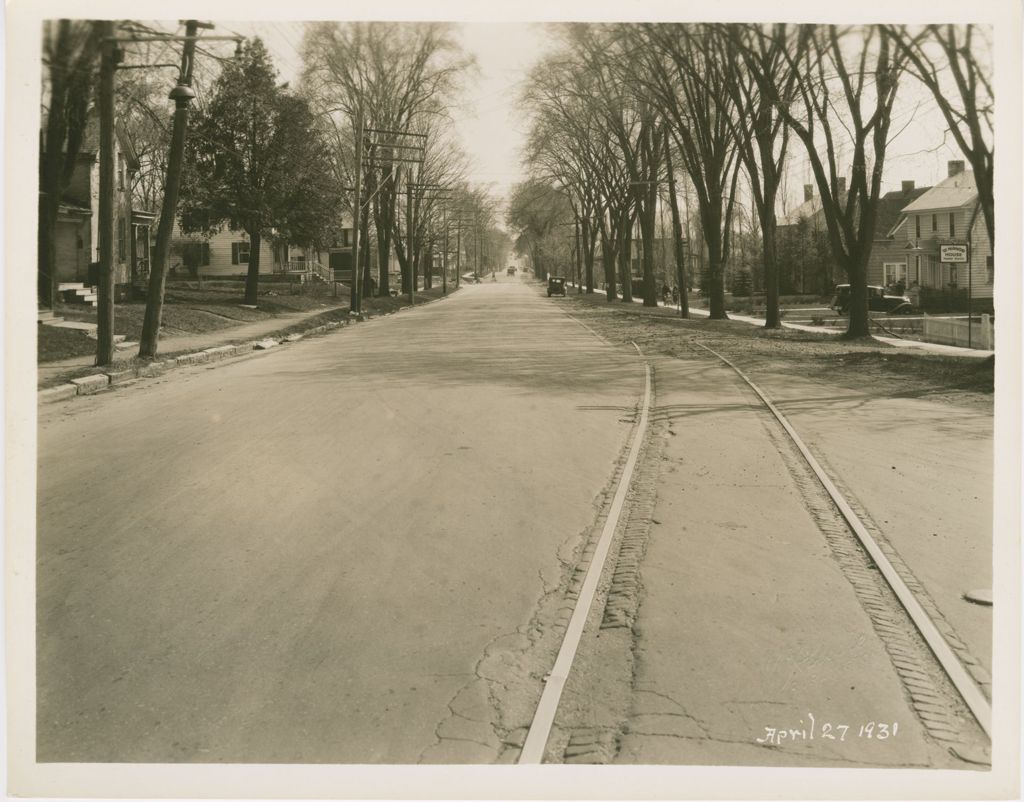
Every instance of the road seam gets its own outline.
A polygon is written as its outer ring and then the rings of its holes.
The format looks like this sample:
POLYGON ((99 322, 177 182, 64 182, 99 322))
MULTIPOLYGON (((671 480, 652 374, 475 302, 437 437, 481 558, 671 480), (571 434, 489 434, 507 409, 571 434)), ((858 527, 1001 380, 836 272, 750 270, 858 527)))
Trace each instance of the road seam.
POLYGON ((615 531, 643 442, 649 416, 651 389, 651 370, 649 364, 644 361, 645 387, 638 428, 634 434, 628 457, 612 503, 611 509, 589 565, 554 665, 550 673, 518 760, 520 764, 541 764, 564 686, 569 675, 612 543, 615 531))

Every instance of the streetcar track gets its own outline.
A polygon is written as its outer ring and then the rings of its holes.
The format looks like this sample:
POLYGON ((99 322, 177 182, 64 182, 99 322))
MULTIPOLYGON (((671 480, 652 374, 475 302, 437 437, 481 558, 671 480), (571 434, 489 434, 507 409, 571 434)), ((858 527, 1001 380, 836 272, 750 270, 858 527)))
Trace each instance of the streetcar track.
MULTIPOLYGON (((855 536, 918 631, 958 694, 986 735, 991 738, 991 705, 981 688, 908 584, 844 495, 825 471, 787 419, 763 391, 726 357, 691 337, 692 344, 710 353, 727 365, 750 387, 786 432, 803 459, 831 500, 850 530, 855 536)), ((932 711, 931 706, 938 696, 924 680, 918 682, 915 708, 930 732, 943 734, 941 740, 958 741, 958 731, 949 726, 941 711, 932 711)), ((908 688, 913 688, 914 682, 908 682, 910 673, 918 668, 917 664, 894 646, 890 651, 894 664, 908 688)), ((874 622, 885 613, 885 605, 879 601, 864 604, 874 622)), ((892 639, 894 633, 876 625, 876 630, 892 639)))
MULTIPOLYGON (((788 468, 817 525, 877 634, 905 690, 908 704, 929 734, 956 756, 971 763, 989 764, 988 749, 976 750, 972 745, 976 724, 990 740, 991 704, 984 690, 990 689, 988 674, 973 657, 918 580, 859 503, 848 501, 849 491, 827 473, 786 418, 764 392, 724 356, 690 336, 689 343, 709 353, 733 370, 758 398, 775 425, 766 428, 788 468)), ((633 491, 629 511, 619 510, 618 535, 609 515, 612 540, 599 565, 592 560, 586 567, 587 574, 608 577, 600 618, 601 629, 633 628, 640 582, 640 571, 656 497, 652 486, 649 494, 633 491), (647 519, 643 527, 637 517, 646 510, 647 519)), ((562 759, 568 762, 605 762, 617 751, 617 728, 571 728, 562 759)), ((580 620, 580 632, 572 651, 574 656, 595 596, 572 593, 569 598, 576 602, 572 617, 580 620)), ((540 762, 557 710, 557 698, 536 760, 530 760, 525 745, 519 763, 540 762)), ((565 313, 597 338, 611 342, 573 314, 565 313)), ((631 476, 624 470, 617 496, 630 490, 631 476)), ((643 428, 635 434, 631 452, 644 446, 643 428)), ((644 357, 649 389, 653 369, 635 341, 632 346, 644 357)), ((650 409, 651 421, 663 421, 658 409, 650 409)), ((559 677, 558 697, 568 678, 559 677)))
MULTIPOLYGON (((645 388, 639 419, 633 434, 628 456, 605 522, 574 600, 558 655, 548 676, 518 759, 519 764, 536 764, 542 762, 559 704, 583 635, 585 626, 598 591, 598 586, 605 569, 645 437, 649 418, 652 387, 650 364, 644 359, 645 388)), ((634 343, 637 352, 643 358, 640 348, 634 343)))

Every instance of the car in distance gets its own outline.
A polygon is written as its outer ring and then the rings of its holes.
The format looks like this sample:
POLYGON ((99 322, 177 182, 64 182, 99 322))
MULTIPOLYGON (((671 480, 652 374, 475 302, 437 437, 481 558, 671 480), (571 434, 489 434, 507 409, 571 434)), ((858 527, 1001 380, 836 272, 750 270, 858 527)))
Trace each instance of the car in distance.
MULTIPOLYGON (((909 297, 905 294, 901 294, 889 291, 883 287, 875 285, 868 285, 868 305, 869 311, 881 312, 889 314, 909 314, 914 310, 909 297)), ((847 315, 851 300, 850 284, 838 284, 830 307, 840 315, 847 315)))
POLYGON ((510 276, 514 276, 516 272, 516 268, 513 266, 509 266, 507 269, 507 275, 510 276))
POLYGON ((566 296, 565 279, 561 277, 549 277, 547 291, 548 298, 554 295, 566 296))

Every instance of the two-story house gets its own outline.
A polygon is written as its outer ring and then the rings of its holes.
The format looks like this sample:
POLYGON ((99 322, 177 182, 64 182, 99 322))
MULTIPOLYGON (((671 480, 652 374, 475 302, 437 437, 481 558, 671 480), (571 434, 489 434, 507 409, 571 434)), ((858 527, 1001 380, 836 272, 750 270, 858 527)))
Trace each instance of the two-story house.
POLYGON ((900 189, 886 193, 879 199, 873 245, 867 268, 868 285, 894 287, 901 285, 905 289, 910 286, 908 267, 907 241, 897 236, 898 224, 903 218, 904 208, 921 197, 929 191, 930 187, 916 188, 914 180, 903 180, 900 189))
POLYGON ((992 248, 987 235, 973 172, 964 170, 964 161, 949 161, 948 177, 903 207, 901 215, 889 233, 894 243, 888 258, 893 265, 903 264, 903 268, 882 266, 885 276, 902 275, 899 271, 905 270, 907 287, 968 290, 971 300, 984 299, 990 302, 993 297, 994 274, 992 248), (942 261, 943 245, 963 246, 955 249, 947 249, 947 257, 958 251, 966 255, 966 261, 942 261))
MULTIPOLYGON (((88 126, 66 190, 62 196, 55 238, 56 251, 55 276, 58 288, 69 300, 75 297, 92 299, 88 288, 97 283, 99 256, 99 167, 98 126, 94 117, 88 126)), ((154 215, 148 211, 136 208, 132 193, 132 184, 140 166, 138 157, 124 126, 119 123, 115 125, 114 150, 114 261, 115 285, 119 294, 123 295, 135 275, 148 264, 154 215)))

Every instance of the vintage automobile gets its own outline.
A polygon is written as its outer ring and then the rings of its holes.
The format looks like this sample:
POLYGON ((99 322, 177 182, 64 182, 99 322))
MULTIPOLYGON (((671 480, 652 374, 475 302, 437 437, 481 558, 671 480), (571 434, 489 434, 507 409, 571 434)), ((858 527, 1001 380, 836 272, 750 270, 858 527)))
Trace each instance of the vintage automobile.
POLYGON ((514 276, 516 272, 516 268, 513 266, 509 266, 506 271, 508 276, 514 276))
MULTIPOLYGON (((914 311, 910 299, 907 295, 894 293, 881 286, 868 285, 868 305, 869 311, 882 312, 888 314, 908 314, 914 311)), ((846 315, 849 310, 851 296, 849 284, 838 284, 830 307, 841 315, 846 315)))
POLYGON ((565 282, 565 278, 551 276, 548 280, 547 294, 549 298, 553 295, 566 295, 565 282))

